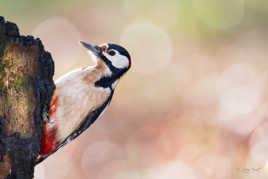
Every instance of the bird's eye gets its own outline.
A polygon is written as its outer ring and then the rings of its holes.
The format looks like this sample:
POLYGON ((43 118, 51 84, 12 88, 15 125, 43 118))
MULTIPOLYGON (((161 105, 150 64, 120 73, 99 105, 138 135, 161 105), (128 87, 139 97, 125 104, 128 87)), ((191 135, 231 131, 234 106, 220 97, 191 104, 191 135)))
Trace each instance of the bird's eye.
POLYGON ((110 50, 108 53, 109 55, 114 56, 116 54, 114 50, 110 50))

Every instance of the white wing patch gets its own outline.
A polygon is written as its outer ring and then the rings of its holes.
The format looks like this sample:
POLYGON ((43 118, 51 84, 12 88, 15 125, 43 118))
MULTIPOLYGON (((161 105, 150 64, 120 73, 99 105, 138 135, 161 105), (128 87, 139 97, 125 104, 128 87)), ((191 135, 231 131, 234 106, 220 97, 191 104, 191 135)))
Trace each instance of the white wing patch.
POLYGON ((112 56, 108 54, 104 53, 104 56, 109 60, 110 60, 113 66, 120 69, 127 68, 129 65, 129 61, 127 57, 123 55, 122 55, 115 50, 113 50, 117 53, 113 56, 112 56))

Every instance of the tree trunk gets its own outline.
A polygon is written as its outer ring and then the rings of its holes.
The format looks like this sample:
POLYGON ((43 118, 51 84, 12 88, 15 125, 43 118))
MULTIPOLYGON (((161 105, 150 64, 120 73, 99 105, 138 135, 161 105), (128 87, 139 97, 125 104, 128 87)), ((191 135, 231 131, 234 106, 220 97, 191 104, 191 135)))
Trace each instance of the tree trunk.
POLYGON ((49 104, 55 86, 53 82, 54 64, 51 56, 48 52, 44 51, 41 41, 30 36, 20 36, 17 26, 13 23, 9 22, 5 22, 4 18, 0 16, 0 179, 29 179, 33 178, 34 168, 35 161, 40 149, 40 136, 43 126, 42 119, 47 113, 49 108, 49 104))

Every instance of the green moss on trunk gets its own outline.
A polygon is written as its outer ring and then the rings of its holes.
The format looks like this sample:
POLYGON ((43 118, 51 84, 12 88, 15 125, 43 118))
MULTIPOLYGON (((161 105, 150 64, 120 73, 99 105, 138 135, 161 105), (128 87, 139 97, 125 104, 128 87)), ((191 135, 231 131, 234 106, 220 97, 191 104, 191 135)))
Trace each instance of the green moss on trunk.
POLYGON ((54 64, 49 53, 44 50, 41 41, 30 36, 20 36, 16 25, 6 21, 0 16, 0 178, 11 179, 31 179, 33 176, 35 161, 40 149, 40 137, 42 129, 42 118, 43 114, 48 112, 50 100, 52 96, 55 86, 53 82, 54 64))
POLYGON ((15 132, 19 132, 22 138, 26 138, 32 136, 35 128, 33 119, 34 113, 34 107, 36 103, 34 94, 33 85, 34 80, 36 75, 37 67, 37 63, 38 51, 37 46, 31 45, 33 46, 26 47, 19 45, 10 43, 6 45, 2 58, 0 62, 0 76, 1 98, 6 101, 0 109, 5 114, 9 116, 8 125, 8 133, 9 135, 15 132))

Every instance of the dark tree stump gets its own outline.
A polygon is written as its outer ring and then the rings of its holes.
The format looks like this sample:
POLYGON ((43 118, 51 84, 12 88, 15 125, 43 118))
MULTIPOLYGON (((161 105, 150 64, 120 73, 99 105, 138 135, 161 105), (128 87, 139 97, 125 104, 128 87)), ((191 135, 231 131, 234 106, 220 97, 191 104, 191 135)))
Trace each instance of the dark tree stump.
POLYGON ((41 41, 30 36, 20 36, 17 26, 13 23, 5 21, 3 17, 0 17, 0 179, 29 179, 33 178, 34 168, 35 161, 40 149, 40 135, 43 127, 42 118, 47 114, 49 107, 49 103, 55 88, 53 80, 54 68, 54 64, 50 53, 44 51, 41 41))

